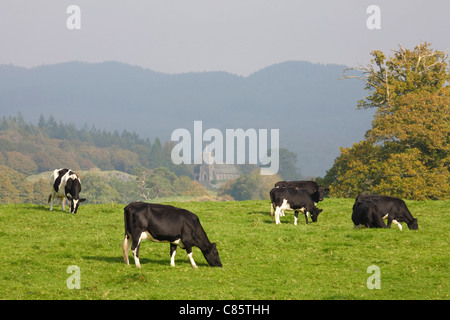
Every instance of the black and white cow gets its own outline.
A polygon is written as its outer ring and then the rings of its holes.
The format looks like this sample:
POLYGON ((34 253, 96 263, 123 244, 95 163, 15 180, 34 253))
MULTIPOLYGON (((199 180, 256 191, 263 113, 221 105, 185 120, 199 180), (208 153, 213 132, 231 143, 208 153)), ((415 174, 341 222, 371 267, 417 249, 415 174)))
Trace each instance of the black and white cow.
POLYGON ((290 187, 304 190, 308 192, 315 203, 316 206, 318 202, 323 201, 324 197, 324 193, 329 189, 325 188, 314 181, 280 181, 276 183, 275 183, 274 187, 279 188, 286 187, 290 187))
POLYGON ((393 222, 398 225, 398 229, 402 230, 401 222, 405 222, 410 230, 418 230, 418 221, 412 215, 408 209, 404 201, 398 198, 388 196, 378 195, 359 195, 355 200, 354 208, 364 203, 371 202, 375 204, 377 209, 377 215, 382 219, 387 219, 387 227, 390 228, 392 223, 393 222))
POLYGON ((132 243, 131 248, 133 254, 136 267, 140 268, 139 255, 139 249, 141 241, 147 239, 156 242, 170 242, 170 248, 171 266, 175 266, 175 257, 177 245, 185 249, 193 268, 198 268, 193 258, 192 247, 195 246, 201 250, 206 260, 210 266, 223 267, 217 251, 215 243, 211 243, 201 225, 198 217, 193 213, 187 210, 167 205, 146 203, 142 202, 134 202, 129 204, 124 208, 125 238, 122 245, 125 264, 129 264, 128 256, 129 244, 130 238, 132 243))
POLYGON ((295 188, 289 187, 285 188, 274 188, 270 191, 270 195, 272 207, 271 211, 272 221, 273 223, 273 211, 275 208, 275 220, 276 224, 280 224, 280 213, 285 210, 294 210, 294 215, 295 217, 294 224, 297 225, 298 215, 298 210, 305 214, 306 224, 308 224, 308 214, 310 214, 313 222, 316 222, 319 214, 323 210, 316 207, 310 195, 307 191, 295 188))
POLYGON ((79 198, 79 194, 81 190, 81 183, 80 179, 77 174, 72 171, 68 169, 55 169, 51 177, 52 181, 52 190, 48 200, 50 204, 50 211, 54 210, 53 209, 53 202, 55 198, 61 199, 62 210, 65 211, 64 203, 66 198, 70 201, 70 208, 69 212, 76 214, 78 208, 80 204, 87 199, 79 198))

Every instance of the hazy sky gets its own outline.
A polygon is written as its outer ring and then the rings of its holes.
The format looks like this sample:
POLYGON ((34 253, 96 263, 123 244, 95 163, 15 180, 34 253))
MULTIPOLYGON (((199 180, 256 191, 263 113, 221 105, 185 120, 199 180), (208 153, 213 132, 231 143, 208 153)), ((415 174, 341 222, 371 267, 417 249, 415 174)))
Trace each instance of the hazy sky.
POLYGON ((76 60, 90 62, 119 61, 166 73, 179 73, 193 71, 225 71, 244 76, 272 64, 289 60, 303 60, 312 62, 345 64, 351 66, 368 63, 370 50, 380 49, 388 53, 400 43, 405 47, 411 48, 421 41, 430 41, 435 49, 445 50, 450 48, 450 0, 427 0, 423 1, 403 0, 326 0, 322 1, 278 0, 121 0, 26 0, 0 0, 0 64, 10 64, 28 67, 76 60), (70 4, 77 4, 81 10, 80 30, 69 30, 65 21, 72 15, 65 12, 70 4), (368 30, 366 20, 372 15, 366 12, 369 5, 378 5, 380 9, 381 30, 368 30))

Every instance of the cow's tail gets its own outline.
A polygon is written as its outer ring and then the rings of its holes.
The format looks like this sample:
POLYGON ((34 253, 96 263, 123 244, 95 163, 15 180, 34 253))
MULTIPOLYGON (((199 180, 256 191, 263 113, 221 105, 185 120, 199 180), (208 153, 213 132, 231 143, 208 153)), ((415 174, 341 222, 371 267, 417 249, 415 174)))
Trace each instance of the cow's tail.
POLYGON ((273 216, 275 208, 275 205, 272 201, 271 204, 271 217, 272 223, 274 222, 274 218, 273 216))
POLYGON ((128 239, 129 239, 130 235, 129 232, 128 217, 130 214, 128 207, 125 207, 124 210, 124 224, 125 238, 128 239))
POLYGON ((129 211, 127 207, 125 207, 124 212, 124 223, 125 235, 124 240, 122 245, 123 251, 124 262, 128 265, 129 263, 128 255, 128 251, 130 247, 129 243, 130 237, 130 235, 128 229, 128 221, 129 211))

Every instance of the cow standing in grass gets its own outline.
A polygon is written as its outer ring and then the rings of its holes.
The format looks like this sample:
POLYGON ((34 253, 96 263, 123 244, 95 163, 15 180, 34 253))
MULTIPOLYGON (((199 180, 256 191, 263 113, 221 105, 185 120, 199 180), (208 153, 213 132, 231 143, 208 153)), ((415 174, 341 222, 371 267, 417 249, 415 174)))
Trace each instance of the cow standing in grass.
MULTIPOLYGON (((316 181, 280 181, 274 184, 274 188, 294 188, 298 190, 302 190, 309 194, 314 203, 314 206, 317 206, 318 203, 324 199, 324 193, 330 190, 319 185, 316 181)), ((273 217, 273 212, 275 208, 272 201, 271 210, 271 214, 273 217)), ((280 216, 284 216, 284 208, 280 212, 280 216)), ((296 219, 298 215, 298 212, 296 212, 296 219)))
POLYGON ((273 188, 270 192, 270 196, 272 207, 271 214, 273 223, 273 211, 275 208, 275 220, 276 224, 281 224, 280 218, 281 212, 285 210, 294 210, 294 215, 295 219, 294 221, 294 225, 297 225, 298 216, 298 212, 300 211, 305 214, 306 224, 308 224, 308 215, 311 215, 312 222, 316 222, 318 217, 319 213, 323 211, 322 209, 319 209, 315 206, 310 194, 304 190, 299 190, 296 188, 287 187, 285 188, 273 188))
POLYGON ((187 210, 167 205, 146 203, 142 202, 132 202, 124 208, 125 238, 122 245, 125 264, 129 264, 128 256, 129 244, 130 239, 132 243, 131 248, 133 254, 136 267, 140 268, 139 253, 140 244, 142 240, 148 239, 155 242, 166 242, 170 243, 170 254, 171 260, 170 265, 175 267, 175 256, 177 246, 185 249, 193 268, 198 268, 193 258, 192 246, 196 246, 201 250, 206 260, 210 266, 223 267, 217 251, 215 243, 211 243, 202 227, 198 218, 195 214, 187 210))
POLYGON ((81 183, 80 179, 77 174, 72 171, 68 169, 55 169, 51 177, 52 181, 52 190, 48 200, 50 204, 50 211, 54 210, 53 209, 53 202, 56 197, 61 200, 62 211, 65 211, 65 199, 67 198, 70 203, 70 207, 69 212, 76 214, 78 208, 80 204, 87 199, 79 198, 79 194, 81 190, 81 183))

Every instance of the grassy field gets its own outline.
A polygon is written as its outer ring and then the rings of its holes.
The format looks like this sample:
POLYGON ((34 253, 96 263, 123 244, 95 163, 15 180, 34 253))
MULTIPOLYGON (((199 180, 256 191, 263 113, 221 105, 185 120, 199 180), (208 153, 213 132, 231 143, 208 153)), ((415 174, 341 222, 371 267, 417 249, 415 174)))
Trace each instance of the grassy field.
POLYGON ((299 225, 294 226, 292 212, 281 218, 282 225, 271 224, 269 201, 169 203, 187 209, 197 214, 211 241, 216 243, 224 268, 209 267, 199 249, 194 247, 194 257, 200 269, 192 269, 184 250, 178 250, 175 267, 170 267, 169 245, 147 242, 141 244, 140 259, 143 269, 136 269, 130 252, 130 266, 123 264, 121 244, 123 240, 123 205, 83 205, 76 216, 61 212, 58 206, 54 212, 48 212, 49 206, 29 205, 0 205, 0 238, 2 245, 0 253, 0 299, 281 299, 286 300, 315 299, 449 299, 449 247, 450 201, 407 201, 408 208, 419 221, 419 231, 411 231, 404 225, 403 232, 393 225, 392 229, 353 229, 351 218, 353 199, 327 199, 318 206, 325 210, 319 215, 318 222, 305 225, 304 219, 299 219, 299 225), (380 268, 381 289, 368 289, 367 280, 372 274, 366 270, 371 264, 380 268), (65 271, 72 265, 78 266, 80 271, 80 289, 67 289, 67 279, 72 275, 65 271))

